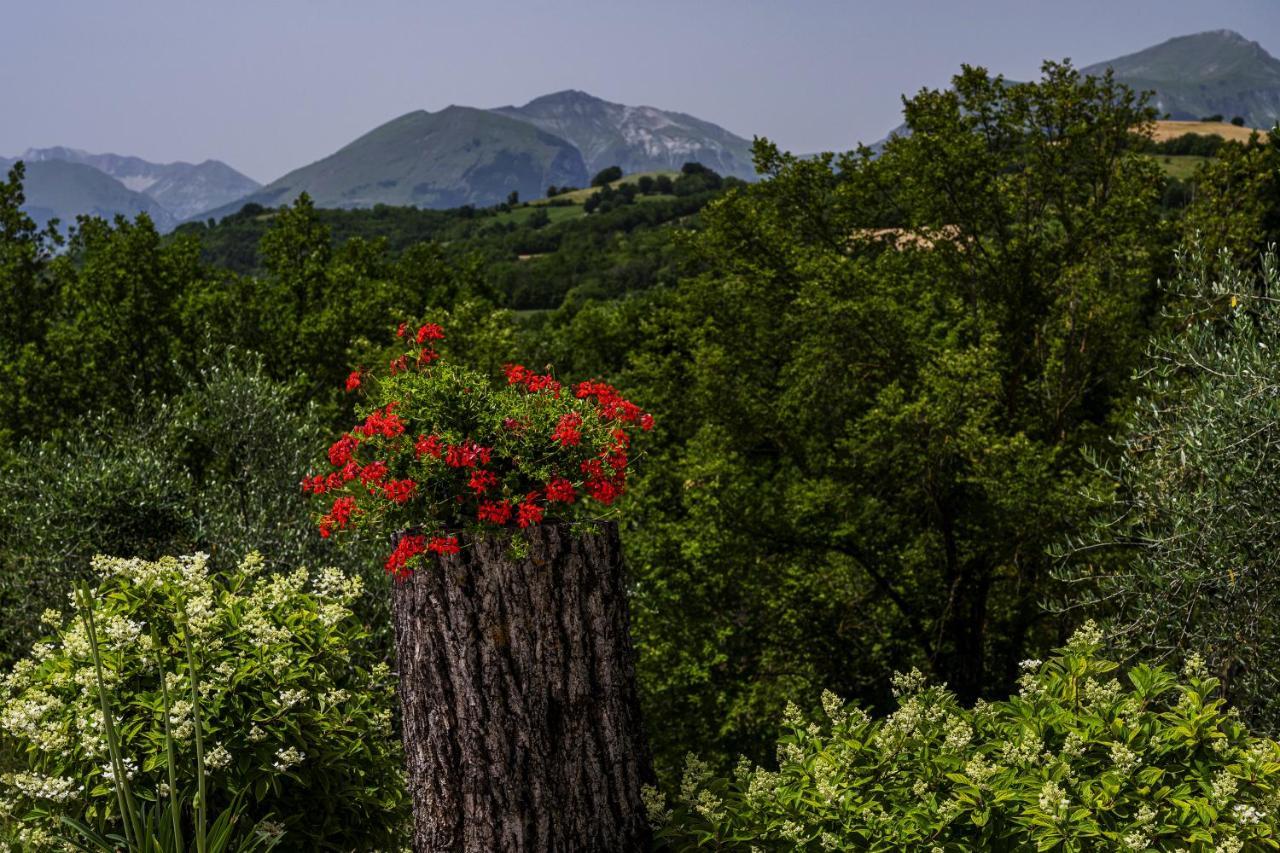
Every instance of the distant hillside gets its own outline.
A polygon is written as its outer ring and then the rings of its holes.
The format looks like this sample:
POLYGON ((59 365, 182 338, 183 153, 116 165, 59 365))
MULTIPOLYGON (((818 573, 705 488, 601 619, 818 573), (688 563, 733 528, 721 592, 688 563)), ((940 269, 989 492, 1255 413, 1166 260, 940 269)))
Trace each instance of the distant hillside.
POLYGON ((1154 107, 1174 120, 1193 120, 1220 114, 1227 120, 1240 115, 1249 127, 1270 128, 1280 119, 1280 62, 1258 44, 1233 31, 1219 30, 1175 38, 1141 51, 1081 69, 1087 74, 1101 74, 1110 66, 1118 79, 1137 90, 1155 90, 1154 107))
POLYGON ((440 208, 468 205, 487 206, 503 202, 513 190, 525 199, 543 196, 548 185, 583 185, 589 179, 580 153, 568 142, 527 124, 486 110, 455 106, 433 113, 417 110, 380 126, 322 160, 296 170, 211 215, 228 215, 251 201, 270 207, 289 203, 305 190, 321 208, 359 208, 382 204, 440 208))
POLYGON ((520 107, 510 106, 496 108, 495 112, 527 122, 569 141, 581 152, 588 171, 593 174, 611 165, 618 165, 627 173, 679 169, 685 162, 696 161, 723 175, 751 179, 755 177, 751 152, 751 142, 709 122, 684 114, 643 106, 628 106, 603 100, 581 91, 567 90, 537 98, 520 107))
POLYGON ((1263 135, 1267 132, 1245 126, 1238 126, 1225 122, 1177 121, 1162 120, 1156 122, 1151 134, 1153 139, 1158 142, 1177 138, 1192 133, 1204 136, 1218 135, 1227 141, 1247 143, 1253 134, 1258 133, 1263 135))
POLYGON ((60 219, 63 230, 73 224, 77 215, 86 214, 110 219, 117 214, 133 217, 142 212, 149 214, 159 230, 170 230, 177 222, 159 203, 147 195, 131 190, 112 177, 88 165, 60 160, 27 162, 24 189, 26 200, 23 209, 41 225, 54 218, 60 219))
POLYGON ((175 221, 192 217, 240 198, 259 188, 258 183, 219 161, 207 160, 199 164, 180 162, 156 164, 137 157, 112 154, 93 154, 85 151, 63 147, 28 149, 20 158, 29 163, 56 160, 88 165, 116 179, 128 189, 145 194, 161 205, 175 221))

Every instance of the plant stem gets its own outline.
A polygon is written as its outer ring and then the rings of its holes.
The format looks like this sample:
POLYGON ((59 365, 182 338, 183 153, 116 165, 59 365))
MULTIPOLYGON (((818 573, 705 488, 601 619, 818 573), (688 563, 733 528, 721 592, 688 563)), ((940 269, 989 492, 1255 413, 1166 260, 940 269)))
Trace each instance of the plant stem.
POLYGON ((184 612, 181 624, 188 662, 189 677, 196 745, 198 797, 198 806, 196 812, 196 842, 198 853, 206 853, 206 826, 207 820, 206 779, 202 725, 199 707, 199 699, 197 683, 197 672, 188 624, 184 612))

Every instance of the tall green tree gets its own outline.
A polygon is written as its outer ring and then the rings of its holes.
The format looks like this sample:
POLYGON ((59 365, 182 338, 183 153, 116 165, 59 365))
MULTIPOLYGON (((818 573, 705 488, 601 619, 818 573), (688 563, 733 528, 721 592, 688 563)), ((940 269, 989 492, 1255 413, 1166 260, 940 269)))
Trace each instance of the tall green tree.
POLYGON ((1044 549, 1083 517, 1081 445, 1105 435, 1110 417, 1124 405, 1131 371, 1139 356, 1162 236, 1157 207, 1160 176, 1132 132, 1153 118, 1141 99, 1109 77, 1083 78, 1069 64, 1047 63, 1038 82, 1014 85, 967 66, 946 91, 925 90, 904 103, 908 131, 882 150, 800 160, 758 141, 757 168, 768 179, 710 206, 692 248, 706 272, 684 281, 670 303, 644 327, 650 342, 634 360, 628 388, 658 413, 659 433, 632 538, 643 674, 660 749, 670 758, 692 744, 752 751, 787 696, 816 696, 821 686, 876 701, 889 670, 920 665, 969 700, 1008 687, 1023 656, 1061 637, 1040 608, 1051 568, 1044 549))
POLYGON ((1197 246, 1183 256, 1180 274, 1172 284, 1171 330, 1152 344, 1135 410, 1119 441, 1120 454, 1108 473, 1096 521, 1065 552, 1064 576, 1069 582, 1070 604, 1106 618, 1111 633, 1128 653, 1160 658, 1203 655, 1221 681, 1223 694, 1260 728, 1276 731, 1280 715, 1280 532, 1275 509, 1280 500, 1280 349, 1280 265, 1273 253, 1264 257, 1260 272, 1251 271, 1224 251, 1215 257, 1197 246))
POLYGON ((22 210, 26 197, 23 191, 24 163, 18 162, 9 170, 6 181, 0 182, 0 450, 6 447, 31 419, 40 415, 41 404, 39 381, 35 374, 42 359, 43 341, 49 317, 53 286, 48 269, 54 253, 62 242, 54 222, 42 229, 22 210))

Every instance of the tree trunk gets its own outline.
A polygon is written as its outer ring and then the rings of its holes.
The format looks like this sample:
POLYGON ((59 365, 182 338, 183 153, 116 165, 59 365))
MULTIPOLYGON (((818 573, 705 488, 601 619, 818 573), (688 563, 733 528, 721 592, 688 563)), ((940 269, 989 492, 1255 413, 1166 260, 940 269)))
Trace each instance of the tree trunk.
POLYGON ((393 599, 404 741, 413 808, 414 851, 636 851, 646 849, 649 838, 640 789, 653 776, 641 727, 617 525, 610 522, 576 535, 566 523, 547 523, 524 532, 529 556, 515 561, 508 556, 509 543, 499 536, 460 536, 461 553, 437 559, 394 588, 393 599))

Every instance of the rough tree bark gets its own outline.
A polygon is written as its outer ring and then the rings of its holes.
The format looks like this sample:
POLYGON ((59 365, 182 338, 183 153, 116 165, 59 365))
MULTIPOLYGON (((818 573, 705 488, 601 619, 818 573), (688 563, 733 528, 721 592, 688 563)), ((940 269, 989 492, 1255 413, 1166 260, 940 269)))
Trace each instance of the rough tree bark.
POLYGON ((646 849, 649 839, 640 789, 652 775, 640 721, 617 524, 609 523, 576 535, 567 524, 549 523, 527 530, 528 557, 512 561, 502 537, 461 536, 462 551, 422 568, 394 589, 394 615, 407 768, 414 803, 414 851, 629 851, 646 849))

